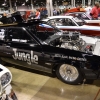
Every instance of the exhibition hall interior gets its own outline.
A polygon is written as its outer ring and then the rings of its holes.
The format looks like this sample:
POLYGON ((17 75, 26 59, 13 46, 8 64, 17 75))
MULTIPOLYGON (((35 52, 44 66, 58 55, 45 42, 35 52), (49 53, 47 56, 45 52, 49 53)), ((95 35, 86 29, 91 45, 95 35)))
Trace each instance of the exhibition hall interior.
POLYGON ((0 0, 0 100, 100 100, 100 1, 98 0, 0 0))

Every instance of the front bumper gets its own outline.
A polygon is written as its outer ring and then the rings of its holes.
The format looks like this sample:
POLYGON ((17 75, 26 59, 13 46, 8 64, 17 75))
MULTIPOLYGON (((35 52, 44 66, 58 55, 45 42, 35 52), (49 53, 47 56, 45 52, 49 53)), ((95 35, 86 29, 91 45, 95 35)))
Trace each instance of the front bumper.
POLYGON ((11 85, 8 85, 3 91, 0 97, 0 100, 18 100, 16 95, 13 90, 11 85))

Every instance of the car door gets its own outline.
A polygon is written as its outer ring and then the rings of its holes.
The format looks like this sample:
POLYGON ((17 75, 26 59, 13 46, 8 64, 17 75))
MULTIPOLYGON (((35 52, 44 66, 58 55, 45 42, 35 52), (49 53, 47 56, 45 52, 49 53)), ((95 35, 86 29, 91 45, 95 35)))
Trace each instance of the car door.
POLYGON ((7 38, 5 44, 6 45, 5 48, 5 52, 7 56, 6 61, 7 61, 14 64, 20 65, 22 66, 31 68, 39 70, 44 70, 45 72, 45 69, 43 65, 44 63, 44 58, 41 45, 28 33, 30 32, 27 32, 25 28, 21 28, 17 27, 16 28, 12 27, 14 28, 8 28, 8 33, 7 38))

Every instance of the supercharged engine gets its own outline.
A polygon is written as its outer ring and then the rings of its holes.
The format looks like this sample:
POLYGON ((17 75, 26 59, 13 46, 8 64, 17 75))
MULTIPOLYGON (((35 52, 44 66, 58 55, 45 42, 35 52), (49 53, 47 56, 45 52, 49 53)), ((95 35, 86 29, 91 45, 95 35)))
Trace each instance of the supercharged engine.
POLYGON ((80 37, 80 33, 78 32, 63 32, 62 36, 61 33, 59 36, 57 33, 55 37, 52 37, 52 39, 49 44, 57 47, 66 48, 74 50, 81 50, 82 51, 84 47, 85 43, 85 41, 81 38, 80 37))

